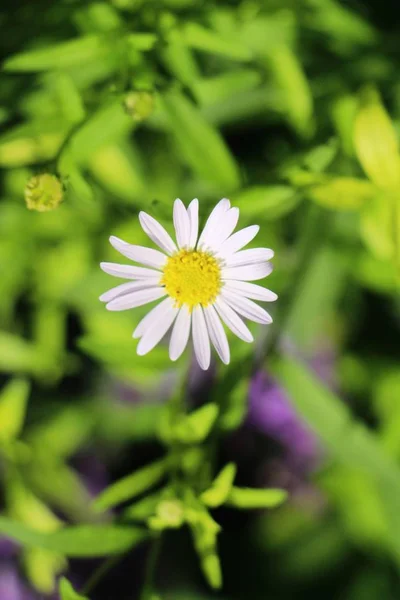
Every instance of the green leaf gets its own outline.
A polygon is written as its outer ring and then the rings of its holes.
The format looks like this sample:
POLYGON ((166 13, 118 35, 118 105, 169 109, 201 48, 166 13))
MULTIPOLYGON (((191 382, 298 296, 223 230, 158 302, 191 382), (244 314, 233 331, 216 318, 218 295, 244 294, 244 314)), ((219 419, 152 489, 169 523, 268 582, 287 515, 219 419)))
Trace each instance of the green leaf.
POLYGON ((339 463, 365 472, 377 487, 384 506, 389 525, 388 532, 388 542, 396 559, 400 564, 400 514, 398 508, 400 501, 400 470, 395 462, 383 450, 374 434, 360 422, 353 419, 346 404, 318 381, 304 365, 291 358, 281 357, 271 369, 299 412, 318 435, 331 454, 339 463))
POLYGON ((58 553, 41 548, 34 547, 22 550, 22 561, 25 575, 33 587, 42 594, 48 595, 53 592, 57 576, 66 570, 68 566, 67 560, 58 553))
POLYGON ((195 173, 207 181, 218 185, 229 191, 239 186, 240 176, 237 165, 220 133, 207 122, 197 108, 182 94, 176 91, 170 91, 162 96, 162 103, 167 115, 171 131, 181 151, 182 159, 186 161, 195 173))
POLYGON ((217 404, 210 403, 183 417, 173 428, 172 433, 173 438, 183 443, 200 443, 208 436, 219 414, 219 408, 217 404))
POLYGON ((89 166, 91 171, 97 180, 108 190, 120 198, 131 204, 137 203, 148 195, 149 191, 145 183, 142 165, 138 156, 134 151, 132 142, 127 143, 123 142, 107 145, 100 148, 91 156, 89 166))
POLYGON ((28 398, 30 390, 29 384, 26 380, 20 379, 14 379, 7 384, 1 391, 0 396, 0 441, 5 442, 10 441, 18 437, 22 429, 24 423, 28 398))
POLYGON ((236 472, 236 465, 233 463, 228 463, 221 471, 212 483, 211 487, 201 494, 201 500, 208 506, 214 508, 223 505, 231 491, 236 472))
POLYGON ((318 204, 327 208, 338 210, 358 210, 376 195, 376 189, 374 185, 367 181, 351 177, 336 177, 324 183, 313 186, 307 192, 311 199, 318 204))
POLYGON ((43 352, 43 350, 38 344, 34 344, 11 333, 3 331, 0 334, 0 372, 9 373, 25 373, 37 376, 46 376, 58 372, 58 365, 56 365, 52 357, 43 352))
POLYGON ((369 249, 377 258, 387 260, 394 259, 398 253, 398 241, 400 234, 400 198, 398 194, 394 194, 382 192, 378 192, 365 207, 361 214, 360 225, 360 230, 362 238, 369 249))
POLYGON ((122 102, 118 99, 107 104, 99 108, 77 131, 73 136, 69 144, 69 148, 74 159, 80 163, 86 163, 99 148, 109 143, 119 139, 129 132, 134 126, 132 119, 123 111, 122 102))
POLYGON ((288 121, 299 134, 305 137, 309 137, 313 132, 314 127, 313 118, 313 99, 309 84, 305 75, 301 64, 295 53, 286 44, 273 49, 268 56, 268 63, 274 78, 282 93, 282 110, 286 113, 288 121))
POLYGON ((383 105, 377 92, 373 89, 367 88, 362 94, 358 111, 355 118, 354 131, 354 139, 355 151, 362 166, 368 177, 378 186, 386 190, 398 190, 400 183, 400 162, 399 147, 396 133, 390 118, 383 105))
POLYGON ((10 57, 3 63, 3 69, 7 71, 28 72, 43 71, 53 69, 59 70, 81 65, 86 62, 106 56, 110 50, 109 46, 102 37, 91 35, 49 46, 44 48, 25 52, 10 57))
POLYGON ((73 588, 70 582, 63 576, 60 581, 59 589, 61 600, 90 600, 85 596, 83 596, 77 593, 73 588))
POLYGON ((195 83, 201 79, 201 75, 195 59, 191 50, 182 40, 181 37, 173 32, 167 39, 167 43, 164 47, 160 49, 161 56, 164 63, 171 73, 181 82, 185 85, 191 88, 194 88, 195 83))
POLYGON ((25 546, 31 547, 35 546, 55 551, 72 558, 92 558, 121 553, 138 544, 148 536, 147 532, 142 529, 131 527, 125 527, 117 525, 83 525, 67 527, 51 533, 41 533, 22 524, 4 517, 0 517, 0 533, 25 546))
POLYGON ((325 328, 335 310, 347 282, 347 267, 345 259, 334 249, 326 246, 314 254, 310 261, 307 271, 303 276, 297 294, 297 298, 289 314, 285 327, 285 334, 299 346, 307 352, 313 352, 319 344, 321 329, 325 328))
POLYGON ((225 398, 221 408, 221 413, 219 423, 220 428, 226 431, 232 431, 238 428, 243 422, 246 416, 248 408, 248 395, 249 381, 248 377, 243 376, 237 383, 230 392, 225 395, 225 398))
POLYGON ((93 507, 98 511, 102 511, 121 503, 140 494, 156 484, 164 477, 167 467, 167 463, 164 459, 155 462, 145 467, 118 481, 107 488, 95 499, 93 507))
POLYGON ((187 501, 186 518, 192 533, 194 544, 199 557, 202 570, 210 586, 215 589, 221 588, 222 584, 222 576, 220 563, 217 550, 217 536, 221 528, 197 500, 188 498, 187 501))
POLYGON ((233 196, 234 205, 240 209, 241 215, 247 218, 258 218, 268 220, 274 220, 286 215, 294 209, 300 200, 300 195, 292 188, 288 186, 278 185, 273 186, 254 186, 245 189, 239 193, 233 196))
POLYGON ((184 41, 188 46, 198 50, 222 55, 234 60, 246 62, 252 60, 252 53, 246 45, 240 43, 238 39, 232 40, 224 38, 222 35, 195 23, 187 23, 183 29, 183 37, 184 41))
POLYGON ((243 509, 254 509, 273 508, 282 504, 287 499, 287 491, 280 489, 258 489, 246 488, 232 487, 226 501, 226 504, 233 507, 243 509))

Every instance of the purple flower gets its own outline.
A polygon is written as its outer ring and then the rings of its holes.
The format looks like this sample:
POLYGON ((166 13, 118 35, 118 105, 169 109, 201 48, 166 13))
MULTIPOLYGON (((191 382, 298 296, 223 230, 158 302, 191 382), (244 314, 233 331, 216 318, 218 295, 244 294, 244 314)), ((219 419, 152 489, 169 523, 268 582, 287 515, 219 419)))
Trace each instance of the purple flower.
POLYGON ((15 567, 11 562, 5 561, 0 563, 0 596, 1 600, 37 600, 35 593, 30 591, 21 580, 15 567))

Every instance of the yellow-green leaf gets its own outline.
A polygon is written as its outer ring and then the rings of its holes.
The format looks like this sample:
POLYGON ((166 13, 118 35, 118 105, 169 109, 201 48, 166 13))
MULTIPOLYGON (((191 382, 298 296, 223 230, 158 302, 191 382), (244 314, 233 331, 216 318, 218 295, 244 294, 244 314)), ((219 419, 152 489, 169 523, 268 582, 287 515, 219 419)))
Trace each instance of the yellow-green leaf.
POLYGON ((230 492, 226 504, 236 508, 245 509, 252 509, 273 508, 278 506, 286 500, 287 496, 287 491, 280 489, 258 489, 233 487, 230 492))
POLYGON ((364 206, 366 202, 370 200, 375 196, 377 191, 375 186, 368 181, 351 177, 338 177, 328 180, 324 183, 313 186, 309 189, 308 194, 313 201, 322 206, 333 209, 340 210, 357 210, 364 206))
POLYGON ((21 431, 25 419, 26 407, 30 389, 28 382, 22 379, 14 379, 7 384, 2 390, 0 396, 0 442, 9 441, 18 437, 21 431))
POLYGON ((231 490, 236 473, 236 465, 233 463, 229 463, 222 469, 211 485, 211 487, 201 494, 201 500, 209 507, 215 508, 223 504, 226 500, 231 490))
POLYGON ((167 464, 165 460, 159 460, 127 476, 108 487, 97 497, 94 503, 95 510, 103 511, 138 495, 153 486, 160 481, 166 472, 167 464))
POLYGON ((378 186, 384 189, 395 190, 400 188, 400 160, 398 140, 395 130, 389 116, 376 91, 372 89, 366 89, 362 94, 354 125, 354 139, 355 151, 362 166, 368 177, 378 186))
POLYGON ((63 577, 60 581, 59 591, 60 591, 61 600, 90 600, 85 596, 81 595, 76 592, 69 581, 63 577))

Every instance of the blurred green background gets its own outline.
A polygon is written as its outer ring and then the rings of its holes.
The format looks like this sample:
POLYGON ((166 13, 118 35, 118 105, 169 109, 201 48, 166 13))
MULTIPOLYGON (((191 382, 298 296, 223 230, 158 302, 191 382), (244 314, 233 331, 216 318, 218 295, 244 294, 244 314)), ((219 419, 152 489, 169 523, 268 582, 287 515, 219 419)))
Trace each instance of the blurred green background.
POLYGON ((386 600, 400 598, 400 158, 399 12, 395 5, 371 0, 165 0, 43 1, 4 1, 0 10, 0 454, 1 497, 0 538, 0 600, 62 599, 121 600, 291 599, 386 600), (108 314, 97 298, 114 283, 98 267, 100 260, 119 260, 107 240, 112 233, 132 243, 147 244, 136 215, 143 209, 171 229, 172 202, 178 196, 186 203, 198 196, 202 220, 222 196, 240 208, 242 226, 259 223, 258 245, 275 249, 274 270, 266 284, 280 296, 272 310, 274 324, 268 328, 252 327, 257 343, 251 347, 231 338, 232 365, 215 364, 207 375, 195 368, 189 351, 175 364, 169 362, 166 344, 139 358, 130 334, 146 309, 108 314), (262 498, 238 501, 226 486, 223 504, 199 495, 227 463, 218 491, 237 470, 235 484, 266 491, 262 498), (196 415, 191 426, 180 413, 181 429, 166 433, 165 416, 180 399, 196 415), (109 485, 139 469, 139 477, 126 483, 96 505, 91 501, 109 485), (272 498, 269 488, 286 488, 289 497, 281 506, 272 498), (173 471, 164 470, 165 451, 173 471))

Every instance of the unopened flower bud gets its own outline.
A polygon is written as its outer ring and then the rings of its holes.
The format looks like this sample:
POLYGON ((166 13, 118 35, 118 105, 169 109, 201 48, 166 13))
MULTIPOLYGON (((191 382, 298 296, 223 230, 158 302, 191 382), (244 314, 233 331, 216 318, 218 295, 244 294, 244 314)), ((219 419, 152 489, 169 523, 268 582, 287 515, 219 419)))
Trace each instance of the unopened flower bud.
POLYGON ((57 176, 47 173, 31 176, 25 188, 25 199, 28 209, 43 212, 49 211, 55 209, 61 202, 63 198, 63 186, 60 180, 57 176))
POLYGON ((143 91, 137 91, 133 92, 130 92, 125 96, 123 104, 126 112, 134 121, 141 122, 150 116, 154 109, 154 95, 149 92, 143 91))

